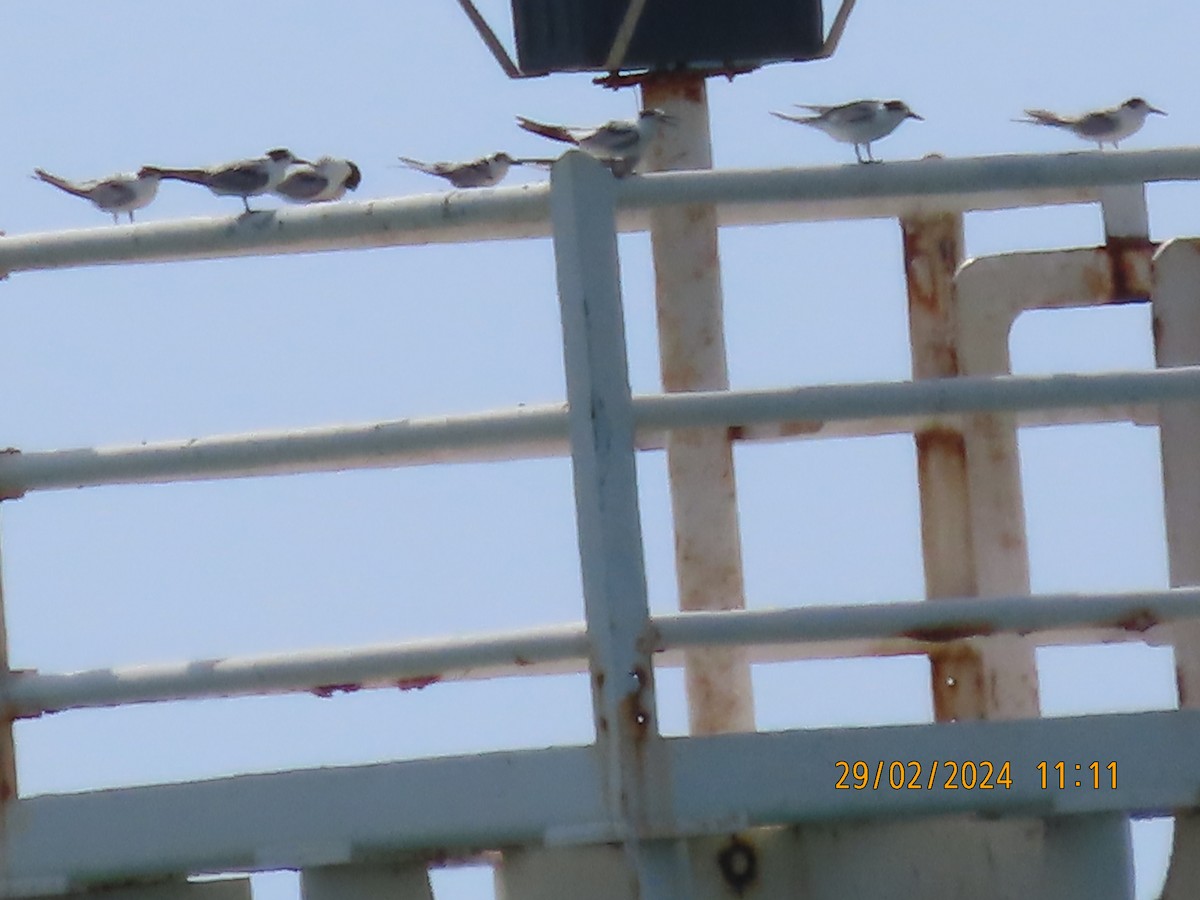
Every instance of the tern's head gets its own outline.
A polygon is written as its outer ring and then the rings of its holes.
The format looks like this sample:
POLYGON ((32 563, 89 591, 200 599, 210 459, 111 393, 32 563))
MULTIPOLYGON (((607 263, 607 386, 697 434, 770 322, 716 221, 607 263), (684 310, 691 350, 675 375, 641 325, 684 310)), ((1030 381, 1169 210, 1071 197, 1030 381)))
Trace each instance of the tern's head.
POLYGON ((495 162, 508 165, 521 164, 504 151, 496 152, 489 158, 495 162))
POLYGON ((1144 115, 1152 113, 1166 116, 1166 112, 1151 105, 1141 97, 1135 97, 1126 101, 1122 105, 1123 108, 1140 112, 1144 115))
POLYGON ((303 163, 307 165, 308 161, 295 156, 290 150, 282 148, 269 150, 265 155, 269 159, 276 162, 281 162, 289 164, 296 163, 303 163))
POLYGON ((162 170, 152 166, 143 166, 137 173, 137 177, 142 180, 157 180, 161 178, 162 174, 162 170))
POLYGON ((350 190, 356 190, 361 182, 361 171, 356 164, 347 160, 346 164, 348 168, 348 172, 344 179, 345 186, 350 190))
POLYGON ((896 114, 900 114, 902 118, 912 118, 923 121, 923 117, 911 110, 905 102, 898 100, 889 100, 884 103, 884 109, 896 114))

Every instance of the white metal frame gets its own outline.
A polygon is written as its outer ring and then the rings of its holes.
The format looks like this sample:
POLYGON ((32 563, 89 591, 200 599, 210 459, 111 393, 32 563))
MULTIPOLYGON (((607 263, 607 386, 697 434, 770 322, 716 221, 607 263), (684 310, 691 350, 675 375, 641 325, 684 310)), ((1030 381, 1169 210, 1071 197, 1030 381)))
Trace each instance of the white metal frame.
MULTIPOLYGON (((1200 477, 1193 453, 1200 424, 1200 251, 1196 242, 1174 241, 1155 253, 1145 232, 1141 186, 1152 181, 1200 179, 1200 150, 923 161, 831 169, 671 173, 616 182, 591 159, 569 152, 546 185, 287 210, 236 219, 159 223, 0 239, 0 273, 149 261, 553 235, 555 241, 568 387, 567 406, 138 447, 0 455, 0 497, 60 488, 572 453, 586 612, 585 625, 397 646, 223 661, 201 668, 136 668, 72 674, 10 673, 0 683, 0 699, 12 717, 123 703, 434 680, 578 669, 588 659, 598 738, 596 745, 8 800, 0 843, 0 897, 64 894, 97 884, 282 867, 305 869, 305 896, 428 896, 428 882, 414 873, 424 854, 469 854, 516 844, 565 848, 620 843, 631 897, 706 896, 704 879, 693 879, 703 838, 747 829, 887 816, 945 816, 970 812, 1047 822, 1032 840, 997 837, 1055 860, 1089 854, 1127 871, 1125 817, 1191 810, 1200 791, 1194 748, 1200 738, 1200 591, 1194 588, 1200 477), (960 475, 973 498, 965 511, 974 557, 957 575, 961 591, 929 590, 938 603, 760 612, 726 611, 651 618, 647 610, 633 457, 637 448, 661 447, 672 429, 736 429, 747 437, 772 439, 907 431, 946 438, 927 442, 922 464, 960 475), (920 324, 929 353, 953 348, 960 364, 941 371, 914 355, 915 382, 631 398, 624 354, 615 234, 647 227, 652 209, 681 203, 712 204, 719 224, 899 216, 913 245, 908 272, 930 272, 939 312, 920 324), (1101 597, 1029 598, 1013 438, 1017 424, 1113 420, 1159 422, 1162 432, 1169 537, 1174 591, 1101 597), (742 646, 757 659, 820 655, 969 652, 966 669, 1013 681, 980 696, 945 695, 935 725, 662 739, 655 724, 654 665, 688 648, 742 646), (1055 303, 1060 295, 1107 303, 1121 290, 1153 301, 1160 323, 1158 372, 1038 378, 1007 377, 1006 335, 1016 309, 1055 303), (1174 644, 1180 660, 1181 711, 1046 721, 1036 718, 1036 686, 1020 666, 1036 642, 1128 640, 1174 644), (920 239, 937 228, 952 236, 964 210, 1081 202, 1101 202, 1110 240, 1104 249, 979 260, 930 259, 920 239), (1009 762, 1016 775, 1004 791, 844 790, 836 787, 837 760, 911 760, 930 772, 935 761, 977 759, 1009 762), (1092 760, 1101 746, 1146 748, 1121 762, 1120 786, 1112 791, 1047 791, 1035 782, 1037 761, 1092 760), (408 854, 407 869, 355 865, 382 855, 408 854), (1079 292, 1079 284, 1108 285, 1096 298, 1079 292)), ((1171 889, 1194 891, 1200 829, 1186 813, 1179 817, 1171 889)), ((1127 896, 1126 886, 1067 866, 1076 880, 1054 895, 1127 896)), ((167 882, 168 895, 244 890, 167 882)), ((927 502, 944 510, 962 498, 931 494, 927 502)))

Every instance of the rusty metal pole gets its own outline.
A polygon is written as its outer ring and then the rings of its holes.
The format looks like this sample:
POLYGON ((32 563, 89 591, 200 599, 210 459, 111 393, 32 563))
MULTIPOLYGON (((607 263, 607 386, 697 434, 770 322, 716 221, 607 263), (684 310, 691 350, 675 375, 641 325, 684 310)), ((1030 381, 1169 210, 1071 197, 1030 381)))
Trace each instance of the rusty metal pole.
MULTIPOLYGON (((979 549, 973 543, 980 538, 973 526, 967 441, 960 430, 941 430, 916 433, 923 558, 927 599, 977 596, 980 592, 979 549)), ((963 257, 962 217, 958 213, 901 219, 909 308, 913 379, 956 377, 961 374, 954 276, 963 257)), ((935 718, 940 721, 1038 715, 1033 649, 1017 638, 996 638, 985 641, 954 641, 930 653, 935 718)))
MULTIPOLYGON (((695 204, 658 208, 651 213, 651 241, 655 269, 661 376, 665 392, 729 389, 726 356, 716 214, 713 206, 695 204)), ((745 605, 739 526, 731 442, 725 429, 673 430, 668 439, 667 460, 675 530, 676 569, 682 611, 743 609, 745 605)), ((743 650, 736 648, 712 648, 687 652, 685 664, 690 728, 693 735, 755 730, 750 668, 743 650)), ((655 144, 647 164, 652 171, 713 168, 706 82, 701 74, 654 74, 641 83, 643 107, 664 109, 674 120, 655 144)))

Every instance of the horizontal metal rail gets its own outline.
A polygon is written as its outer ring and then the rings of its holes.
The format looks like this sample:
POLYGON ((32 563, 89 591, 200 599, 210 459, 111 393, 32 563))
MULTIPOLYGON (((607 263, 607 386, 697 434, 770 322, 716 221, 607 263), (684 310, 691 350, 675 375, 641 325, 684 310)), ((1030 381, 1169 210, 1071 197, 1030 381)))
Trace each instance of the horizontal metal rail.
MULTIPOLYGON (((601 843, 621 840, 619 826, 606 811, 593 748, 576 746, 258 774, 185 783, 24 798, 9 805, 5 866, 0 871, 0 897, 44 896, 74 886, 177 874, 185 863, 194 873, 333 866, 406 851, 441 858, 484 848, 601 843)), ((757 826, 969 813, 986 818, 1076 816, 1108 812, 1147 817, 1195 807, 1200 785, 1194 750, 1200 742, 1200 712, 1184 710, 1020 721, 985 721, 734 734, 670 740, 665 743, 678 796, 674 835, 734 833, 757 826), (1059 789, 1059 761, 1073 781, 1059 789)))
MULTIPOLYGON (((155 444, 0 454, 0 498, 15 498, 32 491, 109 485, 230 478, 452 462, 474 462, 567 454, 567 412, 564 404, 495 412, 281 432, 213 437, 155 444)), ((719 426, 736 431, 758 425, 784 423, 773 436, 815 434, 829 422, 904 416, 946 417, 974 412, 1065 409, 1097 405, 1135 405, 1200 399, 1200 366, 1149 371, 1082 375, 980 377, 808 387, 754 391, 702 392, 644 396, 633 400, 638 446, 661 445, 663 430, 719 426)))
MULTIPOLYGON (((417 689, 445 681, 585 669, 588 647, 585 625, 579 623, 514 633, 418 641, 389 645, 97 670, 67 674, 17 673, 0 685, 0 707, 16 719, 51 712, 126 704, 283 693, 313 693, 323 697, 370 688, 417 689)), ((1152 629, 1174 621, 1200 617, 1200 587, 1162 591, 1099 595, 1056 595, 927 601, 886 604, 672 614, 653 618, 653 642, 658 653, 722 645, 773 647, 790 644, 848 641, 903 641, 909 653, 919 653, 940 642, 1001 633, 1026 634, 1093 627, 1117 630, 1134 639, 1153 640, 1152 629)))
MULTIPOLYGON (((721 226, 907 216, 940 211, 967 211, 1099 201, 1099 190, 1107 185, 1200 179, 1200 149, 1185 148, 1101 154, 1020 155, 890 162, 885 165, 661 173, 617 182, 618 229, 624 232, 648 230, 649 209, 683 203, 716 204, 721 226)), ((99 265, 309 252, 496 239, 523 239, 550 236, 549 185, 541 182, 517 187, 464 191, 263 211, 235 217, 215 217, 0 237, 0 274, 99 265)))

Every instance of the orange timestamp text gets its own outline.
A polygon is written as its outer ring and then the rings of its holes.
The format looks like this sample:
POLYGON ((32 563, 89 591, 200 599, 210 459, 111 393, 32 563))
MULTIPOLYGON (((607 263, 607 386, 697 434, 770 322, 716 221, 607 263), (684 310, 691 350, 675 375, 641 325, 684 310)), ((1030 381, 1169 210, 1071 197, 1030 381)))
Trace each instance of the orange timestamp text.
POLYGON ((1013 783, 1011 762, 937 760, 929 762, 914 760, 877 760, 872 763, 862 760, 853 761, 839 760, 834 764, 839 776, 834 786, 837 790, 982 790, 1011 789, 1013 783))

